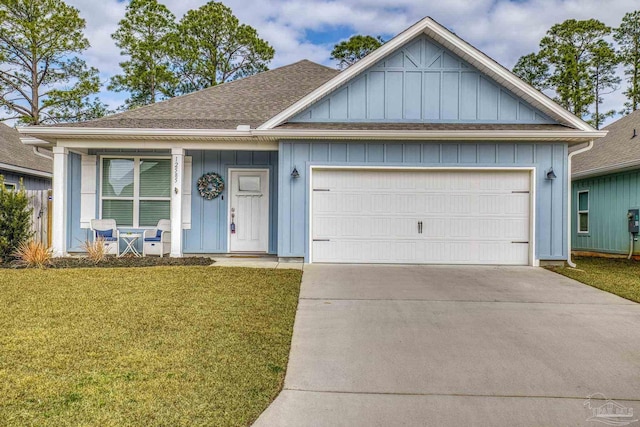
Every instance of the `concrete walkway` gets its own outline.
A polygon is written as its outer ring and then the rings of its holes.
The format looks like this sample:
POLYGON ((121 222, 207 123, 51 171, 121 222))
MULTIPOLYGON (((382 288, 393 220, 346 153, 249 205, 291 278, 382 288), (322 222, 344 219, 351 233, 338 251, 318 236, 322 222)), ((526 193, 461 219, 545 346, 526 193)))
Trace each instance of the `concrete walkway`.
POLYGON ((267 257, 263 256, 251 257, 236 257, 222 256, 220 257, 211 257, 214 262, 211 266, 216 267, 235 267, 256 268, 279 269, 290 269, 303 270, 304 263, 294 261, 284 262, 280 262, 277 257, 267 257))
POLYGON ((270 426, 569 426, 602 425, 586 420, 604 400, 585 401, 587 396, 599 392, 634 411, 636 420, 640 414, 640 305, 590 287, 539 268, 517 267, 369 266, 306 265, 284 390, 254 425, 259 427, 270 426))

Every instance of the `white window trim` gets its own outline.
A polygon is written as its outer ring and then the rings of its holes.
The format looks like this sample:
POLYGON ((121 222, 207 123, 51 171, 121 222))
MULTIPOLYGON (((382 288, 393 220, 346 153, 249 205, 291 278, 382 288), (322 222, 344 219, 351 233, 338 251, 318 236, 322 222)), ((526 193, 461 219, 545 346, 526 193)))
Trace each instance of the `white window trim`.
POLYGON ((99 157, 99 181, 100 185, 99 189, 99 217, 102 218, 103 200, 129 200, 133 201, 133 210, 132 225, 118 225, 119 228, 154 229, 156 225, 148 226, 140 226, 139 221, 139 207, 140 201, 167 201, 171 202, 171 197, 141 197, 139 193, 140 188, 140 162, 148 159, 161 160, 163 159, 171 161, 171 156, 162 155, 160 156, 130 156, 104 155, 99 157), (103 168, 105 159, 129 159, 134 161, 134 187, 133 196, 120 197, 116 196, 103 196, 103 168))
POLYGON ((577 192, 577 204, 576 202, 577 210, 577 222, 576 220, 577 232, 579 234, 589 234, 590 230, 590 220, 589 216, 590 204, 590 199, 589 190, 581 190, 577 192), (580 215, 587 213, 587 231, 581 231, 580 226, 580 215), (580 210, 580 196, 583 192, 587 194, 587 210, 580 210))
POLYGON ((4 183, 5 189, 9 190, 14 191, 18 188, 16 183, 11 182, 7 182, 5 181, 4 183))

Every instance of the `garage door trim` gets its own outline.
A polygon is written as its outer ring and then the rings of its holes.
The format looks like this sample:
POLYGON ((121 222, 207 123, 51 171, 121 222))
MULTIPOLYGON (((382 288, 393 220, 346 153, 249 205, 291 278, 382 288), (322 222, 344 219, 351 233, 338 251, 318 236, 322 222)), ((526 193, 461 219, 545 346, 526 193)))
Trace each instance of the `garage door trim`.
POLYGON ((539 266, 539 262, 535 254, 536 232, 535 228, 536 222, 536 166, 510 167, 465 167, 461 166, 443 167, 396 166, 356 166, 334 165, 309 165, 307 217, 307 228, 306 232, 307 240, 307 263, 313 263, 313 238, 312 234, 313 226, 313 198, 314 194, 313 177, 314 170, 320 170, 377 171, 383 170, 394 171, 505 171, 527 171, 530 176, 530 208, 529 216, 530 220, 529 229, 529 266, 539 266))

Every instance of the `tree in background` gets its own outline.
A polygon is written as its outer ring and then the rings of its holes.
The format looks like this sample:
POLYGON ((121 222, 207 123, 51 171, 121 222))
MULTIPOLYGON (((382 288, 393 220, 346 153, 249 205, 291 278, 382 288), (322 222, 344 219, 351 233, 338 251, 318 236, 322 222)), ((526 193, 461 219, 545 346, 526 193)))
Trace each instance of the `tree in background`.
POLYGON ((620 27, 614 29, 613 36, 618 45, 620 61, 624 67, 624 72, 628 79, 628 86, 624 93, 628 100, 622 113, 628 113, 637 110, 640 105, 640 11, 626 13, 623 18, 620 27))
POLYGON ((32 237, 31 222, 32 209, 27 206, 29 200, 21 181, 19 189, 13 190, 7 189, 4 184, 4 178, 0 174, 0 262, 6 262, 12 260, 15 252, 22 243, 26 242, 32 237))
POLYGON ((615 116, 615 110, 610 110, 603 113, 600 112, 600 105, 603 101, 603 95, 609 94, 618 89, 621 80, 616 74, 616 68, 619 63, 619 57, 611 44, 603 40, 599 40, 592 49, 592 57, 590 67, 589 66, 594 92, 594 111, 589 122, 598 130, 603 122, 609 117, 615 116))
POLYGON ((602 100, 601 96, 608 90, 614 90, 617 84, 613 75, 615 64, 611 60, 612 46, 603 39, 612 32, 603 22, 593 19, 581 21, 570 19, 552 26, 540 43, 540 53, 527 55, 519 59, 513 71, 540 89, 552 89, 555 93, 555 99, 561 106, 582 118, 589 115, 589 108, 593 103, 597 107, 594 122, 601 123, 603 116, 598 112, 598 107, 602 100))
POLYGON ((0 105, 6 114, 1 120, 17 119, 20 123, 33 125, 84 120, 103 116, 107 111, 106 106, 93 96, 100 90, 100 83, 97 69, 90 67, 77 56, 90 46, 84 35, 85 22, 79 15, 79 11, 60 0, 0 0, 0 86, 0 105))
POLYGON ((348 67, 361 59, 384 44, 383 40, 380 36, 376 37, 360 35, 355 35, 346 41, 343 41, 335 45, 331 53, 331 59, 338 61, 338 68, 343 69, 348 67))
POLYGON ((112 36, 123 55, 127 55, 130 59, 120 63, 123 73, 113 77, 107 89, 117 91, 128 91, 131 95, 125 102, 125 110, 148 104, 174 96, 179 82, 171 67, 171 44, 176 26, 174 15, 163 5, 154 0, 132 0, 127 7, 125 17, 119 22, 117 30, 112 36))
POLYGON ((267 70, 267 64, 273 59, 275 52, 268 42, 260 38, 254 28, 245 24, 241 24, 230 8, 219 2, 209 2, 198 9, 188 11, 178 25, 175 41, 175 51, 176 71, 181 80, 180 92, 185 93, 205 88, 267 70))
POLYGON ((530 85, 539 90, 543 90, 548 88, 549 70, 549 66, 539 54, 532 53, 521 57, 517 62, 513 69, 513 72, 530 85))

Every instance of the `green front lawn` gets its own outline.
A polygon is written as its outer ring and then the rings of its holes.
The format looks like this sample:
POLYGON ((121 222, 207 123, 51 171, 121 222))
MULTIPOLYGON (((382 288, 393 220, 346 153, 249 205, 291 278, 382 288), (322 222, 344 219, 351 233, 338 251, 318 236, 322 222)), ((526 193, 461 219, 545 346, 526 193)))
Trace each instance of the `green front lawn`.
POLYGON ((576 269, 564 267, 550 267, 549 269, 558 273, 592 286, 636 302, 640 302, 640 262, 632 260, 589 257, 575 257, 574 262, 578 265, 576 269))
POLYGON ((287 362, 301 276, 301 271, 203 267, 156 267, 146 268, 43 270, 0 270, 0 426, 240 426, 250 424, 273 400, 281 388, 287 362))

